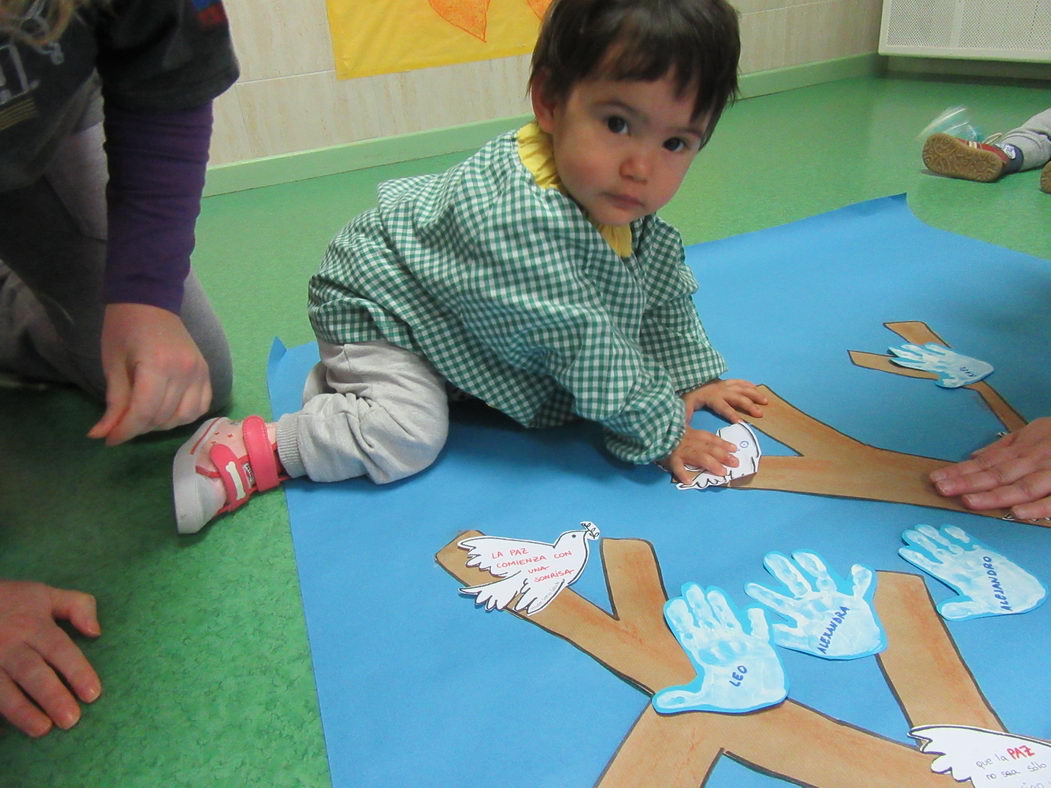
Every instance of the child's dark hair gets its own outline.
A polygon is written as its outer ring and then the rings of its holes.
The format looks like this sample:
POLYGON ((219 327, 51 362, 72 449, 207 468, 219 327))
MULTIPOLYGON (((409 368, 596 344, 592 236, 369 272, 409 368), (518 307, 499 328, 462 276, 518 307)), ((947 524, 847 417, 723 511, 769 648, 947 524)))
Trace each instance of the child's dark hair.
POLYGON ((708 118, 708 129, 713 128, 726 105, 736 97, 740 44, 737 12, 724 0, 554 0, 547 12, 532 59, 529 89, 541 89, 550 100, 563 101, 576 83, 589 78, 653 81, 671 73, 680 96, 696 86, 693 116, 708 118))

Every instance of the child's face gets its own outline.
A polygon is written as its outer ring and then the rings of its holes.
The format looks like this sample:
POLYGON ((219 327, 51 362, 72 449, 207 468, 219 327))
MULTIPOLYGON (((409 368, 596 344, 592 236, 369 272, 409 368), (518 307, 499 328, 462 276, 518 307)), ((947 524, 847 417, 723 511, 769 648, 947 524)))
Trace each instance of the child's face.
POLYGON ((533 106, 540 128, 552 136, 555 161, 563 187, 596 223, 622 226, 662 208, 676 193, 705 136, 704 124, 693 117, 693 90, 678 96, 670 75, 653 82, 596 79, 577 83, 563 101, 547 101, 541 89, 533 92, 533 106))

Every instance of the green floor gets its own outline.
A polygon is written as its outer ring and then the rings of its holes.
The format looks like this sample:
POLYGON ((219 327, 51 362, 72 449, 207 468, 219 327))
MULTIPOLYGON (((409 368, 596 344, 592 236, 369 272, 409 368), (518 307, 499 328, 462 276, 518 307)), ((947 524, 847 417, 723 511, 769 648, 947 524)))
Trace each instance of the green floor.
MULTIPOLYGON (((104 635, 81 645, 102 677, 104 692, 74 729, 33 741, 0 724, 0 786, 326 785, 328 772, 283 494, 271 493, 196 537, 176 537, 169 508, 170 459, 189 430, 109 450, 82 437, 101 411, 72 391, 31 394, 0 390, 0 429, 6 448, 0 457, 0 576, 39 580, 92 592, 98 599, 104 635)), ((690 244, 769 227, 879 196, 907 192, 913 212, 932 225, 1051 259, 1051 196, 1039 192, 1037 171, 1020 174, 990 185, 934 177, 922 169, 916 133, 948 105, 965 104, 986 131, 1009 128, 1051 104, 1051 91, 1030 85, 865 77, 744 101, 729 111, 677 198, 663 212, 690 244)), ((237 373, 232 416, 269 412, 264 373, 268 349, 275 334, 292 346, 312 339, 305 312, 305 286, 328 240, 352 215, 370 204, 378 180, 447 168, 460 154, 208 198, 204 204, 194 261, 230 336, 237 373)))

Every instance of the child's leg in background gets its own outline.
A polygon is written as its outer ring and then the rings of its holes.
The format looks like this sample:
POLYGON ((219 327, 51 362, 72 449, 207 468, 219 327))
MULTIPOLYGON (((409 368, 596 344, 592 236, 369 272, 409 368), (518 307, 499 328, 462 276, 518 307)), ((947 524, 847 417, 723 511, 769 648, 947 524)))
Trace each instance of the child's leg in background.
POLYGON ((1041 167, 1051 160, 1051 107, 1031 118, 1020 127, 1006 133, 995 143, 999 146, 1012 145, 1023 155, 1020 170, 1026 170, 1041 167))
POLYGON ((412 352, 381 340, 339 346, 320 342, 321 363, 314 368, 304 391, 304 408, 298 412, 280 417, 277 427, 277 452, 282 465, 289 476, 306 476, 315 481, 335 481, 365 475, 378 484, 394 481, 421 471, 434 461, 444 444, 448 433, 448 403, 445 381, 426 360, 412 352))

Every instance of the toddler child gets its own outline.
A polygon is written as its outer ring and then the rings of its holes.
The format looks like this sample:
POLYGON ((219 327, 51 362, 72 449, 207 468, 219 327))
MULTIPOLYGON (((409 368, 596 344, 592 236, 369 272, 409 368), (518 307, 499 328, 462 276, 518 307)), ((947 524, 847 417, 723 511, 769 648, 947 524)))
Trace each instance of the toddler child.
POLYGON ((736 90, 740 46, 736 13, 724 0, 556 0, 548 10, 534 54, 529 85, 536 121, 497 138, 445 173, 381 183, 377 207, 355 218, 333 241, 310 287, 310 315, 322 358, 306 382, 303 408, 270 424, 253 415, 238 424, 222 417, 208 422, 178 451, 173 470, 178 530, 193 533, 213 518, 291 476, 329 482, 364 475, 381 484, 417 473, 434 461, 447 438, 449 389, 468 393, 527 427, 547 427, 582 418, 601 423, 609 452, 633 463, 658 462, 682 481, 688 481, 686 463, 722 475, 735 464, 734 445, 689 424, 694 409, 705 407, 733 422, 740 412, 759 418, 765 398, 751 382, 719 379, 727 365, 708 341, 691 299, 696 286, 678 233, 654 214, 670 200, 736 90))

